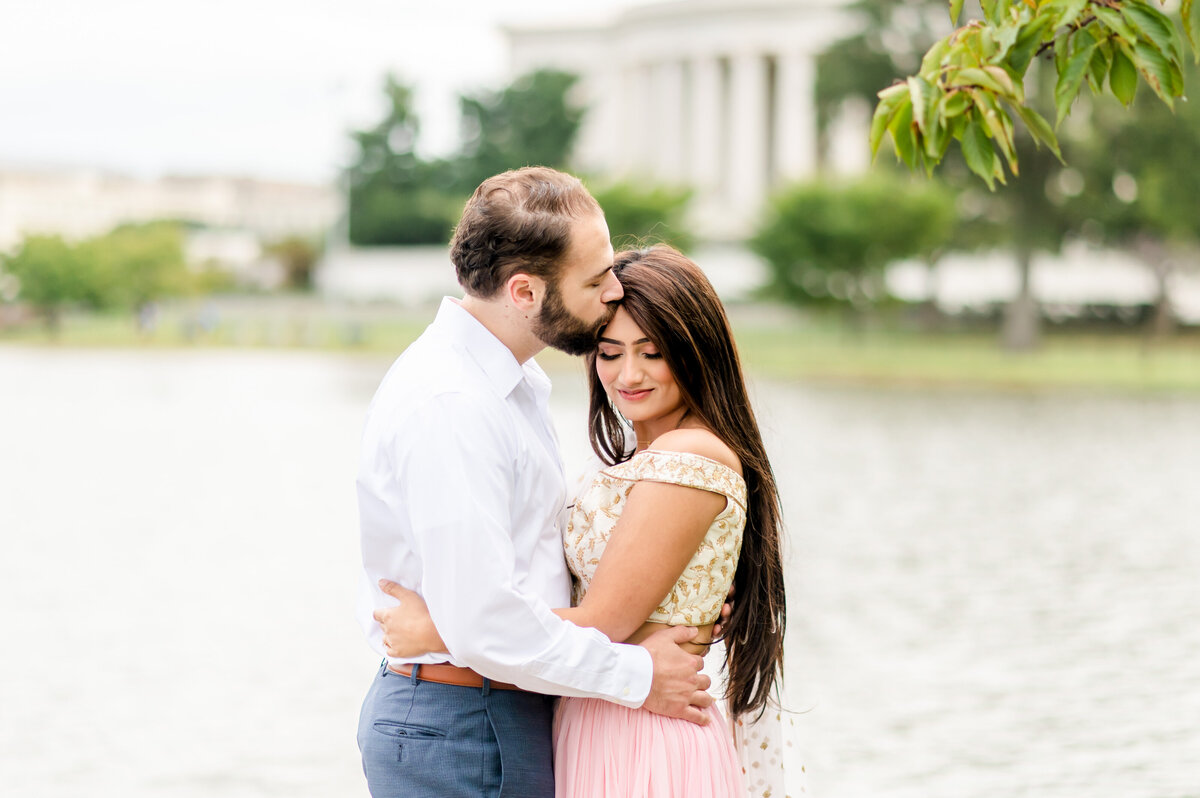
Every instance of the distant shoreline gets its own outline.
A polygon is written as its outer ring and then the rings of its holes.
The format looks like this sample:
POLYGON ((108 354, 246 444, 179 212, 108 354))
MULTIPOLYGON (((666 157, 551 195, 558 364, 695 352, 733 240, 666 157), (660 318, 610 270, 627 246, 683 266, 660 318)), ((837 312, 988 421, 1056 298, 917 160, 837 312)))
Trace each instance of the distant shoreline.
MULTIPOLYGON (((744 365, 750 377, 895 390, 1077 391, 1149 394, 1172 393, 1200 395, 1200 335, 1187 328, 1174 337, 1153 342, 1140 331, 1087 332, 1047 330, 1040 350, 1015 355, 1000 348, 996 335, 986 331, 925 332, 874 325, 853 328, 842 322, 775 305, 732 305, 730 311, 744 365)), ((263 295, 164 303, 154 317, 151 330, 141 332, 130 314, 67 314, 55 339, 39 323, 0 329, 0 346, 64 348, 272 350, 298 352, 322 352, 389 359, 403 350, 424 328, 436 310, 432 307, 411 308, 382 304, 333 303, 308 295, 263 295)), ((538 359, 550 371, 576 370, 579 362, 549 350, 538 359)))

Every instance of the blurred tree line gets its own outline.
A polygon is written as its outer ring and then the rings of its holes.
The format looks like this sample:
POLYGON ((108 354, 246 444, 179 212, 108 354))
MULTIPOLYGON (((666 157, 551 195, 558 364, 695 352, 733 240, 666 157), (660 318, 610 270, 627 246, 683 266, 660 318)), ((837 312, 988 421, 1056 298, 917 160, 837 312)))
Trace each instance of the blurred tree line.
POLYGON ((202 278, 189 272, 185 264, 182 226, 173 221, 119 226, 107 234, 73 242, 56 235, 32 235, 25 237, 14 253, 0 257, 0 269, 16 278, 19 285, 18 297, 36 310, 52 331, 57 330, 64 310, 70 307, 82 307, 97 310, 137 310, 159 297, 181 294, 203 287, 202 278))
MULTIPOLYGON (((229 291, 238 288, 236 277, 215 263, 189 264, 186 251, 187 234, 198 225, 172 220, 122 224, 104 234, 76 240, 50 234, 27 234, 12 253, 0 255, 0 275, 16 283, 10 298, 25 304, 41 317, 51 332, 57 332, 64 312, 73 309, 137 312, 140 320, 153 303, 166 298, 229 291)), ((279 265, 282 288, 303 291, 311 289, 314 269, 321 253, 321 241, 305 236, 293 235, 263 243, 262 255, 279 265)))
MULTIPOLYGON (((447 158, 425 159, 416 152, 420 130, 412 88, 389 75, 384 84, 386 111, 375 126, 351 133, 357 151, 347 171, 349 242, 360 246, 447 243, 466 200, 483 179, 510 169, 536 164, 569 170, 569 156, 587 110, 571 101, 577 76, 553 70, 541 70, 519 77, 505 88, 460 96, 462 140, 459 150, 447 158)), ((692 243, 683 219, 690 193, 677 187, 593 179, 583 178, 604 209, 616 244, 667 241, 684 249, 692 243)))

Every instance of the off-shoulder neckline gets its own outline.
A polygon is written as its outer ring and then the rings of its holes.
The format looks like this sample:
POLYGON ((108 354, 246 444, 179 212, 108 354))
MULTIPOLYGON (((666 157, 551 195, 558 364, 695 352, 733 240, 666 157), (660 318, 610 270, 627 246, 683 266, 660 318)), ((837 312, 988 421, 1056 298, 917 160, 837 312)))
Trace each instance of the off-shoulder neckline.
POLYGON ((685 456, 700 459, 713 464, 727 471, 738 480, 744 483, 744 477, 729 465, 701 454, 690 452, 656 449, 652 448, 648 448, 634 454, 632 459, 641 455, 651 453, 665 455, 685 456))

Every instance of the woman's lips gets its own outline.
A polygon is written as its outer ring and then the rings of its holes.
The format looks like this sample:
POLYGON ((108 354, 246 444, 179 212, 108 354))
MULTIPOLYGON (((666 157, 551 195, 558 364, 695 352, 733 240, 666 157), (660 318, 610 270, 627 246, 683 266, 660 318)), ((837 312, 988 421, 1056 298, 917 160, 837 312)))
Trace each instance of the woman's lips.
POLYGON ((644 389, 635 391, 618 390, 618 392, 622 398, 628 401, 637 401, 643 399, 651 393, 651 389, 644 389))

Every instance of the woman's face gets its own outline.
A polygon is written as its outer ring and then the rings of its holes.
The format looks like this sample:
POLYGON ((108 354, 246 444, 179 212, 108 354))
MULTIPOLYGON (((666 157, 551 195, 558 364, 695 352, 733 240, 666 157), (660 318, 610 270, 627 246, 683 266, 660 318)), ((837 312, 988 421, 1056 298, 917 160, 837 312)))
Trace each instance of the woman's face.
POLYGON ((646 422, 665 417, 683 408, 682 396, 675 379, 655 344, 650 341, 624 308, 620 308, 600 334, 596 363, 597 375, 609 398, 623 416, 632 422, 646 422))

